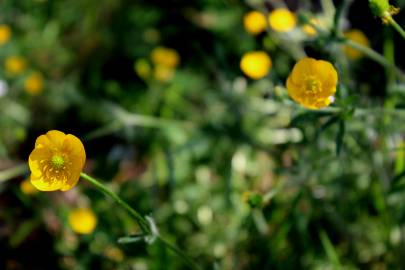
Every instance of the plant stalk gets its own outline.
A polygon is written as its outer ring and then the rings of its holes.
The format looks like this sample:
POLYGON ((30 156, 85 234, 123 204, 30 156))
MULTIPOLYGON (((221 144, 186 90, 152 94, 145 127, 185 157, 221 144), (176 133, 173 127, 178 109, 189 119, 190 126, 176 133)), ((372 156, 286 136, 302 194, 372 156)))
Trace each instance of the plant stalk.
MULTIPOLYGON (((108 189, 104 184, 92 177, 82 172, 81 177, 93 185, 103 193, 113 199, 131 215, 136 221, 139 225, 143 233, 147 235, 151 235, 152 231, 147 220, 120 197, 116 194, 108 189)), ((186 264, 192 269, 196 270, 200 270, 200 267, 187 255, 183 251, 173 244, 169 242, 163 238, 158 234, 156 236, 159 241, 176 254, 183 259, 186 264)))

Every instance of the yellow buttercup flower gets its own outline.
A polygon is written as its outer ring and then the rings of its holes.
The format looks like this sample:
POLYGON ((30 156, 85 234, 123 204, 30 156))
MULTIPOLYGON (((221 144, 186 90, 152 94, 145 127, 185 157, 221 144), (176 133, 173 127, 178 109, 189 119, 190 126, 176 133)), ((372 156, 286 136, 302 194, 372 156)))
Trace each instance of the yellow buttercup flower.
POLYGON ((33 72, 24 82, 24 87, 25 89, 29 94, 36 95, 41 93, 43 89, 43 78, 42 74, 38 72, 33 72))
POLYGON ((240 67, 243 72, 249 77, 253 79, 260 79, 266 76, 269 72, 272 66, 272 62, 270 57, 266 52, 262 51, 254 51, 252 52, 248 52, 243 55, 240 63, 240 67))
MULTIPOLYGON (((370 47, 370 44, 368 39, 361 30, 354 29, 344 33, 344 36, 348 39, 366 47, 370 47)), ((346 46, 344 46, 344 51, 347 56, 351 59, 356 59, 362 56, 363 54, 359 51, 353 48, 346 46)))
POLYGON ((0 24, 0 46, 6 44, 9 40, 11 36, 11 30, 9 26, 7 25, 2 24, 1 26, 0 24))
POLYGON ((34 194, 38 192, 38 191, 32 184, 29 179, 26 179, 20 183, 20 188, 22 192, 28 195, 34 194))
POLYGON ((104 255, 110 259, 117 262, 122 262, 124 258, 124 254, 122 250, 114 246, 108 246, 104 251, 104 255))
POLYGON ((26 61, 24 58, 17 56, 10 56, 12 57, 8 57, 5 62, 5 67, 7 72, 13 75, 16 75, 22 72, 26 67, 26 61))
POLYGON ((244 15, 243 19, 244 27, 246 31, 254 35, 256 35, 262 33, 266 28, 266 17, 261 13, 257 11, 251 11, 244 15))
POLYGON ((87 208, 78 208, 73 210, 69 213, 68 220, 69 224, 73 231, 80 234, 89 234, 93 232, 97 224, 97 218, 96 216, 91 209, 87 208))
POLYGON ((286 32, 290 31, 296 26, 297 22, 297 20, 296 15, 287 9, 283 8, 279 8, 272 11, 269 15, 269 23, 271 28, 276 31, 281 32, 286 32))
POLYGON ((136 60, 134 64, 134 69, 136 73, 139 77, 143 79, 147 79, 150 75, 151 71, 151 67, 149 63, 146 59, 141 58, 141 59, 136 60))
POLYGON ((164 66, 170 68, 176 68, 180 62, 180 57, 178 53, 173 49, 162 47, 157 47, 152 50, 151 54, 151 58, 152 62, 156 65, 164 66))
POLYGON ((39 136, 36 141, 34 150, 31 153, 29 157, 29 165, 31 173, 31 182, 38 190, 45 191, 53 191, 58 190, 65 191, 74 187, 79 179, 82 170, 86 160, 86 156, 83 144, 78 138, 73 135, 64 133, 56 130, 52 130, 43 135, 39 136))
POLYGON ((172 68, 162 65, 156 65, 154 69, 154 75, 155 79, 159 81, 166 82, 170 81, 174 76, 175 70, 172 68))
POLYGON ((317 34, 317 30, 311 25, 312 24, 318 26, 320 25, 320 21, 318 19, 314 18, 310 19, 311 24, 308 24, 303 25, 302 28, 303 32, 310 36, 315 36, 317 34))
POLYGON ((310 109, 319 109, 327 106, 334 100, 334 96, 338 79, 338 75, 337 72, 331 63, 324 61, 306 57, 297 62, 287 80, 287 90, 290 97, 303 106, 310 109))

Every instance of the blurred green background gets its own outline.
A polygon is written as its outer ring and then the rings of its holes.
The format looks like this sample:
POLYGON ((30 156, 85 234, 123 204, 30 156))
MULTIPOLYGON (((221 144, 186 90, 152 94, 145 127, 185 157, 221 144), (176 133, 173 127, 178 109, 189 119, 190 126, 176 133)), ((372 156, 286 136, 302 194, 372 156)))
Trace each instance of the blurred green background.
MULTIPOLYGON (((87 183, 82 182, 70 192, 35 193, 25 182, 28 176, 26 162, 38 136, 54 129, 73 134, 82 139, 87 155, 85 172, 103 181, 141 213, 152 216, 161 233, 180 247, 204 269, 401 269, 405 267, 405 167, 404 130, 405 84, 397 79, 391 70, 366 57, 353 60, 346 57, 341 43, 333 32, 360 29, 370 41, 370 46, 400 68, 405 68, 404 39, 372 15, 366 1, 323 1, 151 0, 65 0, 1 0, 0 5, 0 23, 10 28, 10 36, 0 49, 0 269, 188 269, 181 259, 157 243, 117 241, 121 237, 139 233, 139 228, 127 213, 87 183), (314 111, 305 109, 289 99, 284 84, 295 62, 304 55, 332 62, 340 75, 335 104, 324 110, 314 111), (266 13, 284 5, 298 16, 298 24, 291 33, 279 33, 271 29, 257 35, 250 34, 244 29, 243 16, 254 8, 266 13), (271 56, 272 66, 268 76, 258 81, 245 76, 239 66, 242 54, 254 50, 264 50, 271 56), (75 208, 90 208, 98 220, 90 234, 77 234, 69 223, 69 215, 75 208), (305 16, 319 18, 326 33, 308 37, 302 30, 305 16), (152 56, 157 48, 170 48, 162 58, 169 59, 169 66, 160 65, 152 56)), ((400 25, 405 25, 404 11, 394 17, 400 25)), ((405 0, 391 3, 404 9, 405 0)))

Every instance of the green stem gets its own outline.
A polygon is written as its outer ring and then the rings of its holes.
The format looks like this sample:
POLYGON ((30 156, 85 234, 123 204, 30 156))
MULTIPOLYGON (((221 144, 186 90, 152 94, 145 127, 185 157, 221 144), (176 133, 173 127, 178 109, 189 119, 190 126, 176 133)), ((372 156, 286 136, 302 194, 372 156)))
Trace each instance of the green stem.
POLYGON ((385 67, 391 69, 395 72, 399 79, 400 79, 405 82, 405 76, 403 72, 397 67, 388 61, 385 57, 371 49, 356 42, 352 41, 348 39, 344 39, 342 42, 343 44, 348 46, 361 52, 368 57, 385 67))
POLYGON ((393 19, 391 15, 384 17, 393 28, 401 35, 404 40, 405 38, 405 32, 401 26, 393 19))
MULTIPOLYGON (((149 235, 153 232, 152 231, 147 220, 135 210, 130 206, 116 194, 108 189, 106 186, 94 178, 82 172, 81 175, 82 178, 92 184, 98 189, 106 195, 113 199, 121 206, 130 213, 131 216, 136 220, 144 234, 149 235)), ((157 239, 169 249, 171 250, 184 260, 184 262, 188 264, 192 269, 199 270, 199 266, 191 259, 181 250, 176 246, 172 244, 163 238, 159 235, 156 235, 157 239)))
POLYGON ((24 163, 25 164, 18 165, 14 167, 4 170, 0 172, 0 183, 3 182, 7 181, 13 178, 24 174, 28 172, 28 168, 26 164, 24 163))

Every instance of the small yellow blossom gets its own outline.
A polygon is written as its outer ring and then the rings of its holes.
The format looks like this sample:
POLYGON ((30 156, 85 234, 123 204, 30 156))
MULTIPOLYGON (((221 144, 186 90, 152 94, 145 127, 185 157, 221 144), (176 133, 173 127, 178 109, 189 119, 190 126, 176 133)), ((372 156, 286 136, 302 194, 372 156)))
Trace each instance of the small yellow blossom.
POLYGON ((178 53, 173 49, 162 47, 157 47, 152 50, 151 54, 151 58, 152 62, 156 65, 164 66, 168 68, 176 68, 180 62, 180 57, 178 53))
POLYGON ((9 40, 11 36, 11 30, 9 26, 7 25, 2 24, 1 26, 0 24, 0 46, 6 44, 9 40))
POLYGON ((272 62, 270 57, 266 52, 262 51, 254 51, 246 53, 242 56, 242 58, 240 63, 240 67, 243 72, 249 77, 253 79, 260 79, 266 76, 269 72, 272 66, 272 62))
POLYGON ((124 254, 122 250, 117 247, 113 246, 108 246, 104 251, 104 255, 110 259, 116 262, 122 262, 124 258, 124 254))
POLYGON ((315 36, 317 34, 317 30, 311 25, 314 25, 319 26, 320 25, 320 21, 317 19, 314 18, 310 20, 310 23, 312 24, 306 24, 302 26, 302 29, 304 33, 305 33, 309 36, 315 36))
POLYGON ((147 79, 150 76, 151 72, 151 67, 149 63, 146 59, 142 58, 137 60, 136 60, 134 64, 134 69, 136 73, 139 77, 143 79, 147 79))
POLYGON ((20 183, 20 188, 22 192, 28 195, 34 194, 38 192, 38 191, 32 184, 29 179, 26 179, 20 183))
POLYGON ((175 72, 175 69, 162 65, 156 65, 154 69, 154 76, 156 80, 163 82, 167 82, 171 80, 174 76, 175 72))
POLYGON ((29 165, 31 173, 31 182, 38 190, 45 191, 53 191, 58 190, 65 191, 74 187, 79 179, 82 170, 86 160, 86 156, 83 144, 78 138, 73 135, 64 133, 56 130, 52 130, 43 135, 39 136, 36 141, 34 150, 31 153, 29 157, 29 165))
POLYGON ((279 8, 272 11, 269 15, 269 23, 271 28, 276 31, 281 32, 287 32, 292 30, 292 29, 296 27, 297 21, 296 15, 287 9, 283 8, 279 8))
POLYGON ((89 234, 93 232, 97 224, 97 218, 96 216, 91 209, 87 208, 78 208, 73 210, 69 213, 68 220, 69 224, 73 231, 80 234, 89 234))
POLYGON ((41 93, 43 89, 43 86, 44 82, 42 74, 38 72, 33 72, 24 82, 24 87, 26 91, 30 94, 35 95, 37 95, 41 93))
POLYGON ((303 106, 310 109, 319 109, 327 106, 334 100, 334 96, 338 79, 338 75, 337 72, 331 63, 324 61, 306 57, 297 62, 287 80, 287 90, 290 97, 303 106))
MULTIPOLYGON (((366 47, 370 46, 368 38, 366 37, 362 31, 355 29, 343 33, 345 37, 350 40, 366 47)), ((344 46, 344 51, 347 56, 351 59, 357 59, 363 55, 361 52, 353 48, 346 46, 344 46)))
POLYGON ((26 67, 26 61, 24 58, 17 56, 11 56, 7 58, 5 62, 5 67, 7 72, 13 75, 16 75, 22 72, 26 67))
POLYGON ((254 35, 256 35, 262 33, 266 28, 267 27, 266 18, 261 12, 255 11, 251 11, 244 15, 243 19, 244 27, 246 31, 254 35))

